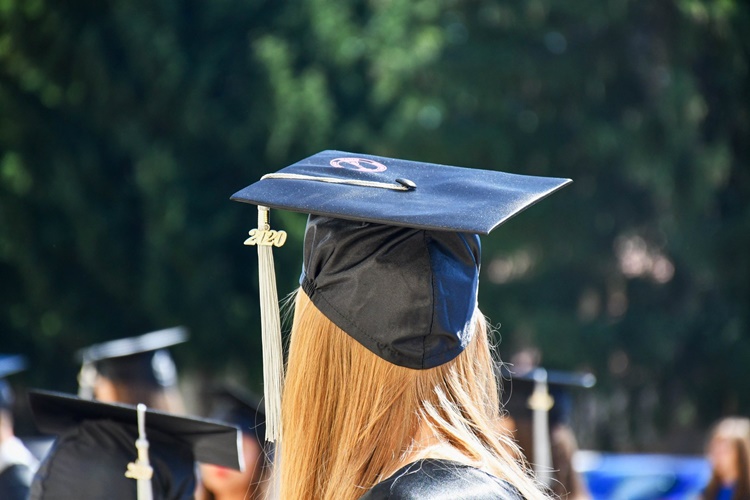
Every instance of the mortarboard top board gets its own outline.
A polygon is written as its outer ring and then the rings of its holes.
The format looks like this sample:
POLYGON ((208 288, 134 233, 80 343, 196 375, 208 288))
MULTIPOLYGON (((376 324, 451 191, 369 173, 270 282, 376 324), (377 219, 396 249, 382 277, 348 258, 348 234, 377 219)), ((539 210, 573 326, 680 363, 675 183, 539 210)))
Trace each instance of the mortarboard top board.
MULTIPOLYGON (((197 461, 218 465, 238 470, 242 470, 240 433, 236 427, 212 420, 175 415, 148 409, 146 413, 145 421, 148 438, 153 439, 149 432, 156 431, 190 447, 197 461)), ((29 393, 29 401, 35 423, 42 432, 59 435, 79 426, 87 421, 105 421, 132 426, 134 430, 133 443, 138 434, 135 430, 137 420, 136 406, 94 401, 56 392, 36 390, 29 393)))
POLYGON ((96 344, 80 350, 77 355, 82 362, 94 362, 151 352, 173 346, 188 341, 188 334, 186 329, 182 327, 174 327, 144 334, 139 336, 119 339, 96 344))
MULTIPOLYGON (((115 381, 134 382, 141 382, 164 387, 173 386, 176 382, 176 369, 170 355, 165 349, 172 346, 185 342, 188 338, 187 330, 182 327, 174 327, 148 333, 140 336, 118 339, 96 344, 78 351, 78 358, 86 366, 95 366, 96 372, 115 381)), ((90 380, 85 382, 90 385, 90 380)))
POLYGON ((529 176, 335 151, 323 151, 274 173, 235 193, 231 200, 259 205, 259 225, 245 244, 258 244, 264 345, 264 367, 269 428, 275 428, 279 388, 268 390, 269 384, 278 388, 281 374, 267 376, 268 359, 275 366, 269 372, 281 372, 280 340, 273 340, 273 354, 267 354, 266 345, 279 335, 265 333, 269 328, 278 331, 277 318, 275 278, 269 278, 273 264, 269 246, 282 246, 286 236, 271 229, 267 219, 268 207, 310 214, 305 235, 301 289, 325 316, 370 351, 389 362, 412 369, 429 369, 450 361, 462 352, 473 336, 480 261, 479 234, 486 234, 518 213, 572 181, 568 179, 529 176))
POLYGON ((567 179, 520 175, 494 171, 450 166, 328 150, 309 157, 264 178, 234 194, 231 200, 310 214, 350 220, 416 228, 486 234, 518 213, 571 182, 567 179), (360 181, 382 183, 383 187, 347 184, 360 181))

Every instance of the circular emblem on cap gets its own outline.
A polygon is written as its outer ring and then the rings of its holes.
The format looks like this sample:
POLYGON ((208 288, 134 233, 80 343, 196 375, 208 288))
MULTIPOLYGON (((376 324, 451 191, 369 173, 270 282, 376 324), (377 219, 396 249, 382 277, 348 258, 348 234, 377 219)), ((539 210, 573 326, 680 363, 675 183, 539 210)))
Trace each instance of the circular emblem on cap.
POLYGON ((330 161, 330 165, 337 168, 345 168, 358 171, 373 172, 381 172, 387 170, 387 167, 383 164, 373 160, 365 158, 349 157, 351 158, 337 158, 330 161))

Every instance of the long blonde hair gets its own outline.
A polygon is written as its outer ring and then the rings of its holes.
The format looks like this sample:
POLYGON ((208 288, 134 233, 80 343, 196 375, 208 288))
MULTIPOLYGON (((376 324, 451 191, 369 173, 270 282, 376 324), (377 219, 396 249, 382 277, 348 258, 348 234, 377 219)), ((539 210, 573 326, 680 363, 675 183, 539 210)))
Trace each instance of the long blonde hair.
POLYGON ((498 432, 499 405, 485 320, 481 314, 476 315, 478 331, 464 352, 452 361, 433 369, 415 370, 391 364, 367 350, 324 316, 300 290, 297 295, 290 345, 287 377, 282 402, 282 447, 278 466, 280 497, 286 499, 357 499, 373 486, 388 477, 409 462, 422 458, 447 458, 429 446, 414 441, 420 430, 426 428, 443 444, 447 444, 458 461, 479 468, 511 483, 529 500, 546 497, 531 478, 512 439, 498 432))

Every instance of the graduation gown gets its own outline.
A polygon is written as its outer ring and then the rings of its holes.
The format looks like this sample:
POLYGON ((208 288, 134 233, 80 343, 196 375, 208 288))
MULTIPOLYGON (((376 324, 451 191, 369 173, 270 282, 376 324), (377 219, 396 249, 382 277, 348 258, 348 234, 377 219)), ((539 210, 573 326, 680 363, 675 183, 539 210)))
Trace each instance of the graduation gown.
POLYGON ((11 437, 3 442, 0 446, 0 499, 7 500, 24 500, 27 498, 32 478, 38 464, 36 460, 17 437, 11 437))
POLYGON ((473 467, 453 461, 434 459, 424 459, 405 466, 383 482, 377 484, 359 500, 414 500, 421 499, 444 500, 461 498, 463 500, 524 500, 519 492, 509 483, 473 467))

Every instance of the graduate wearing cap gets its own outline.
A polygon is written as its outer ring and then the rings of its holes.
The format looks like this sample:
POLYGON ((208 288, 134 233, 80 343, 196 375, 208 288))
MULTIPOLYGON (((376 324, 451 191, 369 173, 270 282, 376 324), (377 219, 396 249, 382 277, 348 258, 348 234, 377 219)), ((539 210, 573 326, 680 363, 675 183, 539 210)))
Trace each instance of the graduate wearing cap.
POLYGON ((179 416, 148 409, 143 405, 108 404, 59 393, 44 391, 34 391, 29 394, 29 400, 35 422, 41 431, 58 435, 58 439, 35 475, 31 489, 30 500, 70 499, 155 500, 192 499, 196 490, 195 462, 212 463, 234 469, 241 469, 241 442, 238 428, 214 421, 179 416))
POLYGON ((7 500, 21 500, 27 498, 32 477, 38 465, 37 459, 14 434, 12 412, 15 399, 13 392, 5 377, 26 369, 26 362, 24 357, 19 355, 2 355, 0 357, 0 499, 7 500))
POLYGON ((167 348, 187 341, 188 337, 187 330, 180 326, 148 333, 135 337, 119 339, 93 345, 79 351, 78 356, 82 364, 79 376, 79 396, 89 399, 93 398, 105 402, 119 402, 129 404, 143 403, 150 408, 177 413, 184 412, 184 405, 177 386, 177 371, 173 360, 167 348))
POLYGON ((258 246, 264 352, 265 399, 268 437, 281 445, 276 451, 280 498, 352 499, 443 498, 484 499, 546 498, 518 457, 513 439, 496 431, 499 407, 485 319, 476 305, 481 251, 478 234, 486 234, 516 214, 570 182, 564 179, 525 176, 326 150, 262 179, 232 196, 234 200, 258 205, 259 223, 245 243, 258 246), (272 250, 284 244, 287 235, 269 224, 269 207, 310 214, 305 235, 302 273, 295 303, 286 377, 280 404, 283 372, 272 250))
POLYGON ((239 428, 242 432, 244 471, 237 471, 212 464, 201 464, 201 493, 197 496, 199 500, 252 500, 265 498, 265 494, 270 470, 271 451, 266 452, 263 445, 265 441, 265 414, 262 403, 252 395, 235 386, 225 385, 211 391, 212 409, 209 417, 218 421, 226 422, 239 428))
POLYGON ((505 404, 506 416, 505 427, 511 430, 526 458, 537 471, 538 479, 548 485, 556 496, 570 500, 589 500, 591 496, 583 478, 573 467, 573 457, 578 448, 577 441, 570 424, 573 405, 571 390, 578 388, 592 388, 597 381, 593 374, 551 370, 529 365, 521 360, 527 353, 523 352, 516 355, 511 369, 502 364, 501 371, 508 400, 505 404))

